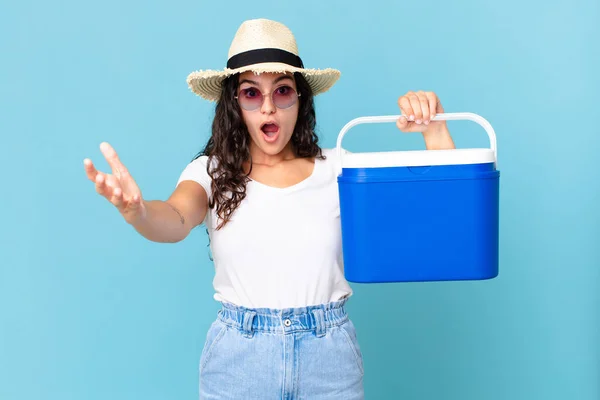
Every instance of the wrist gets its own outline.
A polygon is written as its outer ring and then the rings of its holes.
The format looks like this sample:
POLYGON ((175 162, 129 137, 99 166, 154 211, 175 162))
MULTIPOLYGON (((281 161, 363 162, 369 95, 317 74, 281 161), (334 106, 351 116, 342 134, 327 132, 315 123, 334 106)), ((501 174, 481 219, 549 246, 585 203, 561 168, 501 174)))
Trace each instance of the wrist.
POLYGON ((442 121, 438 122, 432 122, 427 128, 422 131, 424 138, 433 138, 444 135, 445 134, 449 134, 449 132, 447 126, 446 121, 442 121))
POLYGON ((133 226, 134 228, 139 229, 143 228, 147 223, 147 202, 142 199, 137 210, 129 215, 124 215, 126 222, 133 226))
POLYGON ((455 147, 445 121, 432 125, 422 132, 422 134, 425 140, 426 147, 428 150, 445 149, 452 149, 455 147))

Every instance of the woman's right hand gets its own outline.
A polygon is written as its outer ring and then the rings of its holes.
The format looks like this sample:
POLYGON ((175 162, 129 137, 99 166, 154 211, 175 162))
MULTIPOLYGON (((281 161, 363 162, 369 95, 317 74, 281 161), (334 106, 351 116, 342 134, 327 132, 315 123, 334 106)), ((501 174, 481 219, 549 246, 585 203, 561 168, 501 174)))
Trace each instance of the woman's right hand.
POLYGON ((91 160, 86 158, 84 161, 84 166, 88 179, 95 183, 97 193, 101 195, 111 202, 120 212, 128 223, 132 224, 141 220, 146 216, 146 210, 140 189, 124 165, 120 161, 116 152, 108 143, 104 142, 100 146, 101 151, 106 159, 112 170, 112 174, 104 173, 96 170, 91 160))

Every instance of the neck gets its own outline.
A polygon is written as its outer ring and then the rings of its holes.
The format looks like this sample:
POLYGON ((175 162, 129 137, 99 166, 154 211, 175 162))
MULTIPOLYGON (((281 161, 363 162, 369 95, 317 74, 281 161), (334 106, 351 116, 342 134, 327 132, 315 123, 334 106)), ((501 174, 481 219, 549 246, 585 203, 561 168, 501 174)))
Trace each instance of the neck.
POLYGON ((295 152, 293 150, 291 143, 288 143, 280 153, 276 154, 270 154, 266 153, 253 143, 251 143, 250 148, 250 153, 253 163, 271 166, 281 163, 283 161, 294 159, 296 158, 295 152))

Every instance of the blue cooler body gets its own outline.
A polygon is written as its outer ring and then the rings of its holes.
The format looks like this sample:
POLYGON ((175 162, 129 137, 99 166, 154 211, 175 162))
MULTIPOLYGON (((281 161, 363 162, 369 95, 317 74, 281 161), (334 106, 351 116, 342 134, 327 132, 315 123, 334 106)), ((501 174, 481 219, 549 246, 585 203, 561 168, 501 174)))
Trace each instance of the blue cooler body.
POLYGON ((496 168, 496 151, 495 134, 487 122, 480 117, 469 113, 439 114, 436 119, 472 119, 486 127, 492 145, 490 149, 464 149, 369 153, 346 153, 341 151, 341 139, 350 127, 363 122, 395 122, 399 116, 357 118, 347 125, 338 138, 338 155, 341 171, 338 178, 345 277, 348 281, 366 283, 466 280, 481 280, 497 277, 499 269, 499 172, 496 168))

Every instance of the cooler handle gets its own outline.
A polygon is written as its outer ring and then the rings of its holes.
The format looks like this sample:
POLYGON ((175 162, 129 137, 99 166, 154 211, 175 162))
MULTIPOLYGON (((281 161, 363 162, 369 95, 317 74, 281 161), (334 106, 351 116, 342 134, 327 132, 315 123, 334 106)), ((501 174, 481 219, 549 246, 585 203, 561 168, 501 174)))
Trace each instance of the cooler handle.
MULTIPOLYGON (((494 130, 489 122, 484 118, 476 114, 467 112, 463 112, 461 113, 440 113, 430 120, 432 121, 447 120, 470 120, 476 122, 484 128, 488 135, 490 142, 490 147, 494 153, 494 159, 497 163, 497 149, 496 136, 494 130)), ((355 118, 347 123, 340 132, 337 139, 338 174, 341 174, 342 166, 342 151, 341 144, 344 136, 348 130, 357 125, 365 123, 384 123, 395 122, 399 119, 401 115, 389 115, 387 116, 372 116, 355 118)))

